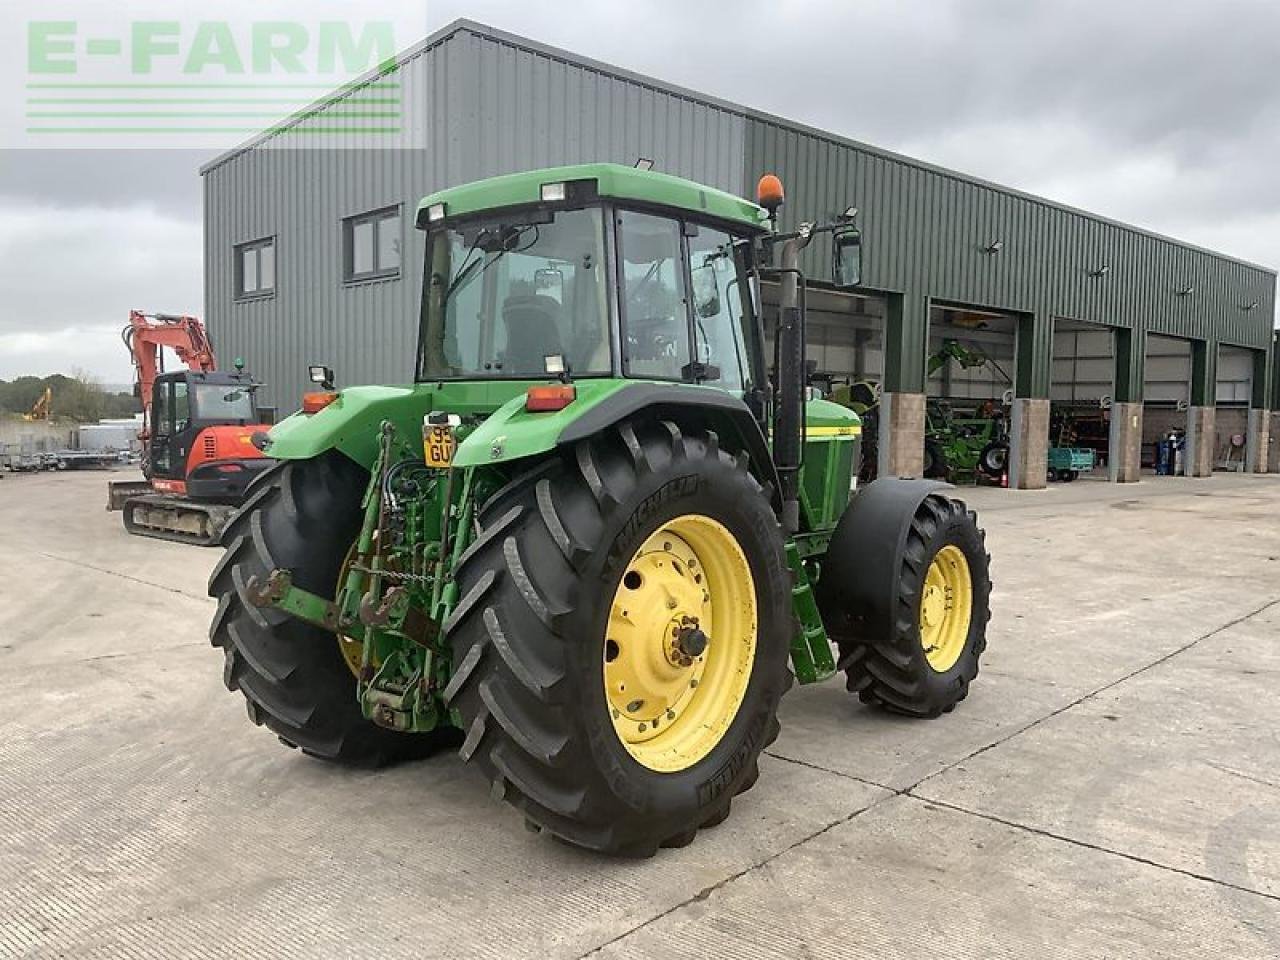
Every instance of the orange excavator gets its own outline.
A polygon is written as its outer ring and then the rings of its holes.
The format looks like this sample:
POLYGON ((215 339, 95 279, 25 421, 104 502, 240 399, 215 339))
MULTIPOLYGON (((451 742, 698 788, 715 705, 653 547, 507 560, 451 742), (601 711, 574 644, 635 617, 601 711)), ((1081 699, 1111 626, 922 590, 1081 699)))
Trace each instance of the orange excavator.
POLYGON ((195 317, 133 311, 121 335, 135 366, 135 392, 142 400, 144 418, 139 437, 143 445, 143 482, 118 482, 109 484, 108 510, 122 510, 125 527, 132 534, 206 545, 218 544, 222 530, 244 498, 250 481, 273 463, 256 444, 270 427, 263 423, 254 398, 257 386, 237 359, 234 372, 218 371, 213 348, 202 323, 195 317), (162 347, 172 349, 186 369, 164 372, 162 347))

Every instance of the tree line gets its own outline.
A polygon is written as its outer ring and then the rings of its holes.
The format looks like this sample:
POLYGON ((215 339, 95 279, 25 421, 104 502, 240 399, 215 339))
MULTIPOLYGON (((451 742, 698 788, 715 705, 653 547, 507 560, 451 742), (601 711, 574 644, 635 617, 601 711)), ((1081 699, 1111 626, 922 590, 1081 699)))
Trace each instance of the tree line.
POLYGON ((110 393, 91 375, 77 371, 74 376, 55 374, 45 377, 23 376, 10 381, 0 380, 0 412, 10 414, 28 414, 47 388, 52 392, 50 409, 53 417, 70 419, 83 423, 108 418, 125 418, 141 411, 141 402, 129 392, 110 393))

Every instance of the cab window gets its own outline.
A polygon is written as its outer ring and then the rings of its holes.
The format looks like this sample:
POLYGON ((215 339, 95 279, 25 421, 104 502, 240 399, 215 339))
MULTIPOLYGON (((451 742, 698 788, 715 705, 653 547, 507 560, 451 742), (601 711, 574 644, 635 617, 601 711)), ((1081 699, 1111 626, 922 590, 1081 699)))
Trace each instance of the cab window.
POLYGON ((745 280, 739 281, 738 258, 731 236, 720 230, 703 226, 687 230, 689 272, 694 321, 696 377, 706 383, 712 383, 732 391, 742 391, 747 367, 745 325, 748 314, 744 308, 745 280))
POLYGON ((632 211, 621 211, 618 216, 618 240, 623 288, 621 302, 624 337, 624 371, 628 376, 677 380, 686 379, 691 357, 684 260, 681 251, 680 225, 676 220, 632 211))

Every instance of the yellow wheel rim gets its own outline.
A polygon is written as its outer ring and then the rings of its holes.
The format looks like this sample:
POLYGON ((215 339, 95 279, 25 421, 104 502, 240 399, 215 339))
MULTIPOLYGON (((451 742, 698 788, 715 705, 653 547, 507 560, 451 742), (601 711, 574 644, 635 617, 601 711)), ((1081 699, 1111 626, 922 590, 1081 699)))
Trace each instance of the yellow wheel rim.
POLYGON ((609 612, 604 653, 604 685, 615 732, 632 757, 652 771, 675 772, 689 768, 708 755, 722 739, 738 712, 752 674, 757 642, 757 604, 753 578, 745 555, 734 535, 718 521, 697 513, 670 520, 649 536, 632 557, 617 586, 609 612))
POLYGON ((938 551, 928 569, 921 594, 919 617, 920 638, 929 665, 935 672, 944 673, 955 665, 967 644, 972 612, 972 580, 967 559, 957 546, 947 545, 938 551))

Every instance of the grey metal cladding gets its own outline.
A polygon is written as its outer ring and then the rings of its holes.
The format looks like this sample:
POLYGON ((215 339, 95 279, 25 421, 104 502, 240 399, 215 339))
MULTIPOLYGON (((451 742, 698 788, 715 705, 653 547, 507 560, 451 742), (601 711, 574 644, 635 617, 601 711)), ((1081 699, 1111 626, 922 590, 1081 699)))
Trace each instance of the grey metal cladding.
MULTIPOLYGON (((403 382, 411 379, 424 243, 411 218, 419 198, 435 189, 501 173, 563 163, 651 158, 656 168, 741 194, 751 192, 758 174, 771 170, 783 176, 788 195, 784 223, 857 205, 865 235, 865 275, 868 286, 913 294, 911 342, 924 342, 925 298, 998 307, 1259 347, 1270 345, 1275 296, 1274 272, 591 60, 463 20, 427 38, 398 58, 405 129, 400 139, 351 131, 331 149, 294 149, 288 137, 264 134, 205 165, 205 316, 222 355, 240 355, 265 382, 264 401, 292 411, 306 387, 306 363, 329 362, 343 384, 403 382), (342 219, 395 203, 403 205, 400 278, 343 283, 342 219), (234 301, 233 245, 266 236, 276 236, 276 293, 267 299, 234 301), (1000 254, 982 253, 984 245, 1003 240, 1000 254), (1103 263, 1111 268, 1104 278, 1088 276, 1103 263), (1176 296, 1190 282, 1196 295, 1176 296)), ((809 271, 826 271, 827 248, 820 243, 810 256, 809 271)))
MULTIPOLYGON (((787 225, 856 205, 864 235, 864 275, 866 286, 941 300, 1074 319, 1263 348, 1270 342, 1275 300, 1274 271, 1008 189, 773 118, 753 116, 748 119, 745 179, 769 170, 782 177, 788 195, 782 221, 787 225), (998 241, 1003 245, 998 253, 985 253, 984 248, 998 241), (1181 297, 1178 292, 1193 284, 1195 294, 1181 297), (1092 275, 1105 265, 1106 275, 1092 275), (1242 309, 1257 300, 1256 309, 1242 309)), ((806 268, 812 275, 825 275, 830 248, 822 241, 811 248, 806 268)))

